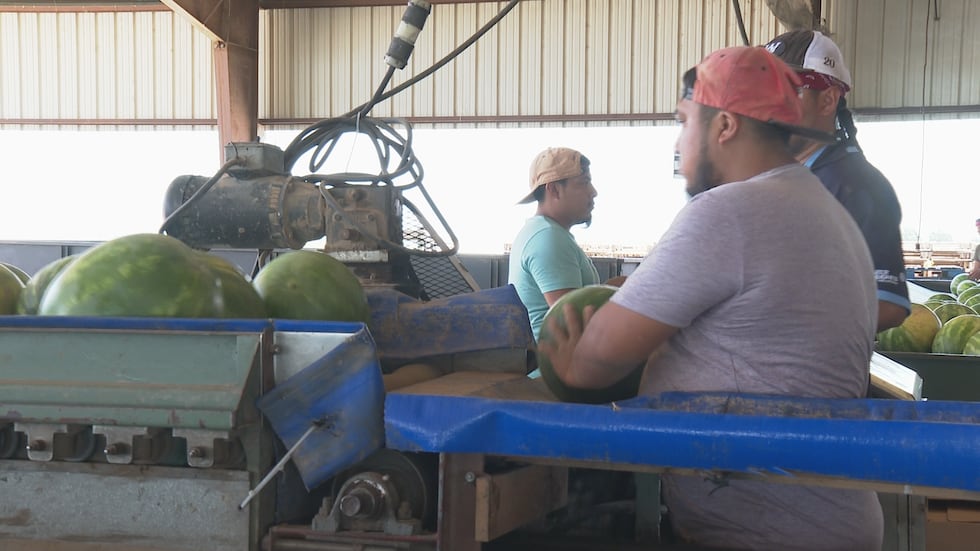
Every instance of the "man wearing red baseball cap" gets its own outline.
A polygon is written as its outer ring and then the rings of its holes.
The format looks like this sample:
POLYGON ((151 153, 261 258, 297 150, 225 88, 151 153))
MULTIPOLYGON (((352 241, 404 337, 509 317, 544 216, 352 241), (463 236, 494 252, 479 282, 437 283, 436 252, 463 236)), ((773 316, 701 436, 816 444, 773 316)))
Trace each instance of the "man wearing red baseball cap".
POLYGON ((902 216, 900 204, 892 185, 865 157, 856 139, 857 130, 844 99, 852 84, 851 76, 839 48, 830 38, 818 31, 795 30, 779 35, 767 44, 766 48, 793 68, 803 81, 803 124, 811 128, 835 134, 837 138, 831 145, 799 137, 791 138, 791 148, 798 161, 809 167, 825 186, 851 214, 861 230, 872 256, 879 304, 878 331, 900 325, 912 310, 906 280, 900 225, 902 216))
MULTIPOLYGON (((567 386, 602 389, 626 376, 637 363, 646 362, 640 392, 647 396, 669 391, 730 392, 809 397, 854 398, 866 396, 877 315, 877 303, 870 255, 858 228, 849 214, 808 169, 797 162, 789 148, 789 136, 798 134, 826 140, 831 137, 801 127, 800 76, 763 47, 735 47, 715 51, 684 75, 682 95, 675 112, 682 128, 677 145, 690 199, 657 245, 606 304, 598 309, 587 308, 581 317, 566 307, 567 331, 552 323, 556 342, 539 345, 567 386)), ((663 497, 674 533, 684 542, 719 549, 880 551, 883 535, 882 509, 873 491, 775 484, 753 480, 667 474, 662 476, 663 497)))

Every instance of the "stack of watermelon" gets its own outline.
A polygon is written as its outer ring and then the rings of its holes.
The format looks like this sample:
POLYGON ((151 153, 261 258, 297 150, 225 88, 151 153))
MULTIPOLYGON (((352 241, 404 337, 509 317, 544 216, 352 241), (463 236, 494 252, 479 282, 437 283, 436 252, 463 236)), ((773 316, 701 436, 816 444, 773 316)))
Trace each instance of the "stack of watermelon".
POLYGON ((969 279, 968 274, 961 272, 950 281, 950 293, 935 293, 922 304, 912 304, 912 312, 902 325, 879 333, 877 337, 877 347, 878 351, 980 355, 980 289, 980 285, 969 279))
POLYGON ((212 318, 280 318, 367 322, 369 313, 365 293, 358 279, 344 264, 328 255, 312 251, 295 251, 280 255, 264 266, 253 281, 235 265, 219 256, 193 249, 173 237, 149 233, 129 235, 102 243, 80 254, 58 259, 40 269, 33 277, 20 278, 8 267, 0 266, 0 314, 137 317, 212 318))

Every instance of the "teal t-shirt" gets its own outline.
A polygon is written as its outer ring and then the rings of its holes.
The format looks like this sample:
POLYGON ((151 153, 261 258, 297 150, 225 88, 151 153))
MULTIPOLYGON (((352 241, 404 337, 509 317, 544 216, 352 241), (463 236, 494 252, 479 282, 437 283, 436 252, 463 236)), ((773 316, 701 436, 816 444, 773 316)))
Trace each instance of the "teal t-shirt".
POLYGON ((509 260, 508 281, 514 285, 521 300, 527 309, 533 334, 537 341, 543 320, 548 308, 544 293, 563 289, 576 288, 599 283, 599 275, 593 263, 577 244, 572 234, 549 218, 542 215, 536 215, 527 221, 514 240, 509 260))

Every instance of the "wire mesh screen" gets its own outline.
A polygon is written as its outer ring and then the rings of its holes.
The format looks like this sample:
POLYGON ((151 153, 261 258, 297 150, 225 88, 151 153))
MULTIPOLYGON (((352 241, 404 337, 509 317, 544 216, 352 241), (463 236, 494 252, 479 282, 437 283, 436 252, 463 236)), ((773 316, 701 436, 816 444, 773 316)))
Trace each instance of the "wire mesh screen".
POLYGON ((410 256, 410 262, 422 287, 430 299, 442 298, 478 290, 478 286, 472 282, 468 273, 464 275, 465 269, 456 256, 438 256, 434 257, 422 256, 410 256))
MULTIPOLYGON (((480 288, 456 255, 409 255, 410 263, 420 284, 430 299, 441 298, 474 291, 480 288)), ((449 250, 449 246, 440 238, 431 231, 425 219, 416 214, 413 209, 407 208, 402 213, 403 245, 406 249, 428 253, 438 253, 449 250)))

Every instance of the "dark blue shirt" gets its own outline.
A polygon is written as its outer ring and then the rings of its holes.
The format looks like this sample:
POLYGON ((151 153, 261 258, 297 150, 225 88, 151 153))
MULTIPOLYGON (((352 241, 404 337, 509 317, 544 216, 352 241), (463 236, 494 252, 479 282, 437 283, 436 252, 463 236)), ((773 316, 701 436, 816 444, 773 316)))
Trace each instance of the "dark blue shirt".
POLYGON ((896 304, 910 311, 910 303, 905 276, 905 269, 900 230, 901 208, 893 187, 884 175, 867 161, 863 153, 857 145, 841 142, 826 147, 812 163, 807 163, 813 172, 851 215, 861 230, 872 256, 879 300, 896 304))

